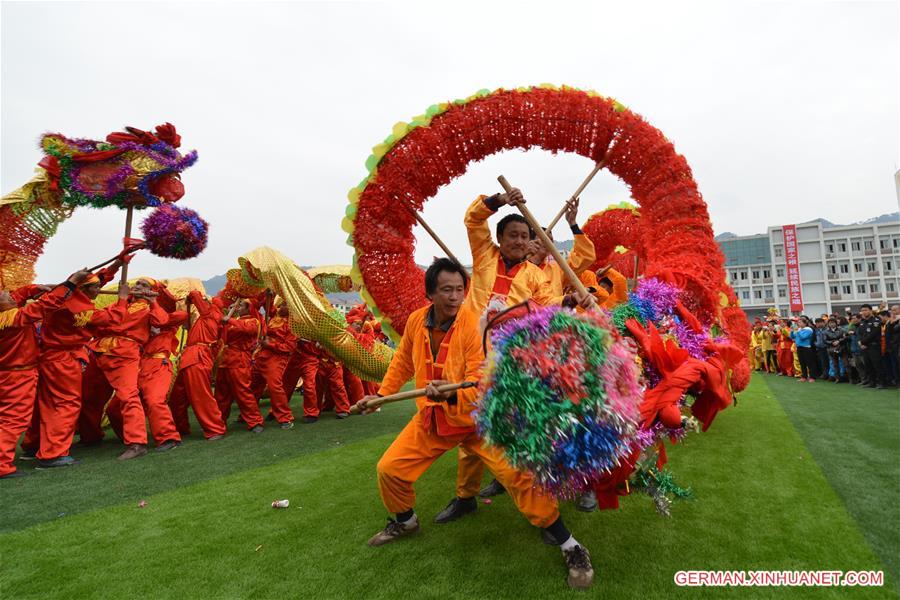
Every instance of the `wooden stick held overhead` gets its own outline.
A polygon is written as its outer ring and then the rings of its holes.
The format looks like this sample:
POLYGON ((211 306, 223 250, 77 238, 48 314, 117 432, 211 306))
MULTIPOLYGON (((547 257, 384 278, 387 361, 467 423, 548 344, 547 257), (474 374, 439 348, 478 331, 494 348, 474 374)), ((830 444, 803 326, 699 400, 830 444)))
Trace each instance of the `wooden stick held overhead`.
MULTIPOLYGON (((133 213, 134 209, 132 205, 129 205, 127 209, 126 216, 124 243, 127 244, 127 240, 130 239, 131 235, 133 220, 133 213)), ((124 263, 122 267, 120 283, 127 283, 128 263, 124 263)))
MULTIPOLYGON (((365 406, 366 410, 376 408, 384 404, 420 397, 425 395, 425 387, 416 389, 374 399, 367 402, 365 406)), ((447 384, 436 387, 440 393, 450 392, 477 386, 476 382, 467 382, 452 384, 447 384)), ((350 412, 354 414, 361 412, 360 408, 356 404, 351 407, 350 412)))
MULTIPOLYGON (((515 206, 521 213, 529 224, 550 254, 564 272, 573 288, 582 296, 589 295, 588 291, 561 254, 524 203, 520 203, 515 206)), ((512 187, 503 175, 499 175, 498 180, 503 188, 508 194, 512 189, 512 187)))
POLYGON ((581 194, 597 173, 605 167, 606 160, 604 159, 597 163, 592 171, 566 202, 554 218, 547 227, 547 231, 552 231, 555 226, 564 215, 570 206, 581 194))
POLYGON ((461 265, 462 264, 455 256, 441 239, 437 235, 418 212, 412 206, 408 205, 405 201, 401 200, 401 204, 410 211, 415 219, 432 238, 444 252, 448 258, 461 265))

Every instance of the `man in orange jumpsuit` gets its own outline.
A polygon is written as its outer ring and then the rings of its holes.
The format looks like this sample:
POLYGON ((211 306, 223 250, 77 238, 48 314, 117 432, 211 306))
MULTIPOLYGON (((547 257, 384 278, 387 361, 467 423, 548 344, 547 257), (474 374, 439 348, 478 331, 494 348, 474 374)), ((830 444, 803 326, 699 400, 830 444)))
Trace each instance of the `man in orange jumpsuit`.
POLYGON ((223 326, 222 336, 225 346, 222 361, 218 368, 215 392, 215 398, 223 420, 227 421, 233 400, 237 403, 241 418, 249 430, 255 433, 260 433, 264 430, 263 421, 258 404, 251 390, 251 368, 252 354, 257 345, 261 326, 260 322, 255 315, 250 314, 250 300, 241 299, 233 317, 226 315, 222 317, 223 326))
POLYGON ((319 395, 317 409, 313 416, 318 417, 321 412, 334 410, 337 419, 344 419, 348 417, 350 406, 348 392, 345 386, 345 370, 343 364, 318 344, 320 351, 320 357, 317 368, 316 377, 316 389, 319 395))
MULTIPOLYGON (((172 381, 173 371, 171 359, 178 347, 177 331, 187 320, 187 312, 177 310, 177 302, 164 284, 148 280, 152 285, 154 291, 158 293, 157 302, 168 314, 168 324, 158 327, 151 327, 151 339, 143 346, 138 383, 142 404, 148 418, 151 433, 157 445, 156 451, 163 452, 176 448, 181 444, 181 438, 166 400, 172 381)), ((107 414, 114 429, 122 438, 122 403, 116 395, 107 406, 107 414)))
MULTIPOLYGON (((467 284, 467 272, 457 263, 443 257, 435 261, 426 272, 425 289, 431 304, 412 313, 407 321, 403 335, 379 390, 379 395, 389 395, 397 392, 414 376, 416 388, 426 388, 426 397, 417 400, 418 411, 383 455, 377 466, 378 487, 385 506, 397 519, 388 519, 388 525, 369 540, 369 546, 380 546, 417 532, 419 521, 414 511, 415 499, 414 483, 444 453, 456 447, 463 447, 481 459, 508 490, 518 509, 534 526, 542 528, 560 545, 568 570, 568 585, 578 588, 589 588, 593 580, 593 570, 588 551, 577 542, 564 525, 555 500, 549 495, 536 488, 532 476, 513 469, 498 449, 485 446, 475 429, 471 414, 475 407, 477 392, 475 387, 451 392, 439 392, 438 387, 446 383, 479 382, 484 358, 477 314, 462 306, 467 284)), ((477 505, 475 498, 454 498, 453 503, 469 503, 474 511, 477 505)), ((374 396, 368 396, 357 405, 364 411, 374 396)))
MULTIPOLYGON (((560 304, 563 299, 561 292, 557 295, 541 268, 525 259, 533 249, 532 242, 536 237, 524 217, 518 214, 509 214, 502 218, 496 226, 497 244, 493 241, 487 221, 502 205, 514 206, 525 201, 520 190, 514 189, 508 194, 498 194, 490 197, 480 196, 469 207, 464 218, 473 259, 472 280, 465 302, 466 307, 477 315, 494 311, 495 307, 508 307, 530 299, 542 305, 560 304)), ((495 480, 480 491, 484 465, 478 457, 461 448, 458 454, 457 497, 469 498, 475 495, 492 496, 503 492, 502 486, 495 480)), ((444 523, 465 515, 454 510, 459 505, 455 505, 438 515, 437 522, 444 523)))
POLYGON ((188 328, 187 340, 179 360, 176 382, 169 399, 169 405, 178 431, 182 436, 190 434, 190 428, 187 411, 189 402, 207 440, 214 441, 222 438, 226 433, 225 423, 212 392, 212 372, 215 359, 212 348, 218 340, 223 316, 224 303, 219 296, 208 301, 198 290, 190 291, 187 299, 189 315, 191 305, 197 309, 200 318, 188 328))
POLYGON ((123 438, 127 449, 117 458, 122 461, 139 457, 147 454, 147 441, 146 419, 138 385, 142 348, 149 340, 151 327, 158 328, 168 324, 168 315, 156 301, 158 294, 152 289, 155 282, 145 279, 139 279, 129 293, 127 283, 120 287, 119 299, 116 305, 122 316, 119 320, 101 328, 101 333, 88 345, 96 357, 96 363, 109 387, 99 384, 86 392, 78 427, 82 432, 98 428, 111 389, 116 396, 121 409, 123 438))
POLYGON ((41 349, 37 397, 38 398, 39 426, 37 431, 28 430, 23 446, 27 452, 22 456, 27 459, 28 449, 35 450, 34 442, 39 439, 36 455, 39 470, 79 464, 69 453, 82 403, 82 369, 87 360, 86 343, 92 338, 92 332, 123 318, 117 303, 103 310, 96 310, 93 302, 104 284, 112 280, 123 261, 118 259, 109 267, 87 277, 66 299, 60 308, 44 314, 41 326, 41 349))
POLYGON ((289 313, 287 305, 283 302, 278 308, 276 314, 268 321, 266 336, 262 339, 261 348, 254 358, 254 376, 262 379, 262 385, 257 385, 253 396, 259 398, 264 387, 269 389, 271 414, 284 430, 293 428, 294 418, 289 405, 290 397, 284 387, 285 372, 292 353, 296 347, 297 339, 291 331, 288 319, 289 313))
MULTIPOLYGON (((573 235, 574 242, 573 249, 566 260, 576 275, 580 275, 588 269, 596 260, 595 248, 589 237, 583 233, 577 223, 579 201, 577 198, 566 211, 565 216, 573 235)), ((554 261, 548 259, 548 251, 540 240, 531 240, 528 260, 540 268, 550 283, 554 296, 563 296, 564 290, 567 286, 566 277, 561 267, 554 261)), ((552 232, 547 231, 548 235, 552 240, 552 232)))
POLYGON ((580 277, 582 282, 595 297, 601 307, 610 310, 627 301, 628 297, 627 279, 620 272, 608 266, 595 273, 589 270, 584 271, 580 277))
POLYGON ((45 313, 57 309, 65 299, 70 291, 90 275, 89 271, 79 271, 68 278, 66 282, 48 292, 41 286, 27 286, 13 292, 0 291, 0 479, 17 477, 25 474, 18 471, 14 465, 15 448, 20 436, 30 426, 37 393, 39 350, 35 327, 35 323, 41 320, 45 313), (25 302, 39 292, 44 296, 29 304, 25 302))

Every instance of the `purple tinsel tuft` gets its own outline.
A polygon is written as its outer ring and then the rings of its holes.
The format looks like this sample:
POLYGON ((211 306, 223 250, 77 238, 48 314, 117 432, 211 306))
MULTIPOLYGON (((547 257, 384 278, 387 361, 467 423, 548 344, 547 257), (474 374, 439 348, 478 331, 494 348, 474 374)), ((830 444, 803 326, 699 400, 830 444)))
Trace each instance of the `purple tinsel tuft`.
POLYGON ((180 259, 184 260, 195 257, 205 249, 207 243, 208 225, 196 212, 190 209, 183 209, 171 204, 165 204, 155 209, 144 221, 141 228, 147 248, 155 255, 180 259))
POLYGON ((671 314, 680 295, 680 289, 656 278, 648 278, 641 281, 636 289, 631 295, 637 300, 636 304, 646 320, 657 321, 665 315, 671 314))

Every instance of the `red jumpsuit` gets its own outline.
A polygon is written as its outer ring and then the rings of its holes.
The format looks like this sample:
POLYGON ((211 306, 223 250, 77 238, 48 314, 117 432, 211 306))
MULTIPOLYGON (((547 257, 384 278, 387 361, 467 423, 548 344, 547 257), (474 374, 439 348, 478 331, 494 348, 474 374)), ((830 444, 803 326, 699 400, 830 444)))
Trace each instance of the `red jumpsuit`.
MULTIPOLYGON (((141 359, 138 383, 142 403, 150 424, 150 430, 157 445, 170 441, 180 441, 181 437, 175 425, 171 411, 166 400, 171 386, 173 373, 171 357, 178 349, 177 331, 187 320, 187 313, 183 311, 174 311, 169 314, 168 324, 160 328, 144 347, 141 359)), ((116 395, 107 407, 107 414, 113 427, 122 438, 121 427, 122 423, 121 404, 116 395)))
POLYGON ((290 330, 288 319, 275 315, 268 323, 266 336, 264 345, 255 356, 254 369, 255 376, 261 379, 262 385, 257 385, 253 396, 258 399, 264 387, 269 388, 271 412, 279 423, 293 422, 294 418, 289 406, 290 395, 284 386, 286 369, 297 344, 297 339, 290 330))
POLYGON ((0 312, 0 477, 17 471, 14 465, 15 448, 20 436, 30 425, 36 400, 39 351, 34 323, 42 319, 45 312, 60 307, 71 287, 59 286, 35 302, 25 305, 25 299, 38 290, 32 286, 26 286, 27 290, 21 288, 12 294, 19 307, 0 312))
POLYGON ((182 436, 190 433, 187 407, 189 401, 207 439, 227 433, 225 423, 212 392, 211 379, 215 358, 212 347, 217 343, 221 325, 223 304, 219 297, 208 302, 199 291, 191 291, 187 296, 200 315, 197 321, 189 328, 186 344, 179 360, 176 382, 169 399, 169 404, 177 429, 182 436))
POLYGON ((150 340, 150 327, 162 327, 168 323, 168 313, 155 301, 150 303, 143 299, 119 300, 116 305, 122 313, 122 319, 103 328, 100 335, 93 340, 89 347, 95 353, 96 365, 102 374, 102 380, 98 376, 94 388, 86 389, 79 424, 83 441, 89 432, 95 435, 99 429, 103 411, 112 390, 116 396, 114 411, 121 410, 123 440, 126 445, 147 444, 146 419, 138 385, 142 348, 150 340))
POLYGON ((237 402, 241 417, 249 429, 262 425, 263 421, 258 404, 251 390, 251 359, 253 351, 257 344, 260 330, 260 323, 256 317, 248 315, 238 318, 231 318, 224 326, 222 336, 225 346, 222 361, 218 368, 215 391, 215 398, 223 419, 227 420, 233 400, 237 402))
MULTIPOLYGON (((45 313, 41 328, 41 350, 38 381, 39 439, 38 459, 49 461, 67 455, 72 442, 82 403, 82 368, 88 358, 85 344, 92 338, 92 331, 109 325, 123 316, 117 303, 103 310, 96 310, 93 303, 80 289, 75 289, 68 297, 59 309, 45 313)), ((30 429, 22 445, 27 449, 34 449, 38 440, 38 432, 30 429)), ((97 274, 102 284, 113 279, 115 271, 105 269, 97 274)))

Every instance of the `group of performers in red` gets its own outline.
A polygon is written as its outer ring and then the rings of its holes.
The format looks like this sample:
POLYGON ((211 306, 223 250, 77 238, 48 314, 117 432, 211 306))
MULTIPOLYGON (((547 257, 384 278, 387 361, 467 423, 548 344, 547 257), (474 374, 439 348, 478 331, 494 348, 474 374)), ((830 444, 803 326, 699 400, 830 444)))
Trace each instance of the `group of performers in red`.
MULTIPOLYGON (((350 406, 375 389, 373 383, 361 381, 317 343, 295 337, 289 326, 287 306, 267 290, 260 297, 227 302, 222 293, 211 299, 194 290, 180 303, 162 282, 142 277, 132 286, 120 284, 116 303, 99 310, 94 301, 124 262, 120 259, 99 272, 79 271, 57 286, 32 285, 0 293, 0 478, 12 478, 26 474, 15 467, 15 449, 22 435, 20 460, 36 460, 39 470, 78 464, 70 452, 77 432, 79 445, 87 447, 101 443, 104 437, 103 417, 126 447, 119 460, 135 459, 148 453, 148 428, 159 453, 176 448, 191 430, 187 407, 191 407, 207 441, 224 438, 232 405, 237 404, 239 425, 260 434, 267 419, 276 421, 282 429, 292 429, 295 421, 289 400, 301 379, 303 388, 303 423, 316 423, 322 410, 333 409, 340 420, 350 415, 350 406), (268 388, 271 412, 264 418, 260 410, 260 399, 268 388), (180 341, 178 332, 186 330, 186 339, 180 341)), ((360 335, 372 314, 358 308, 349 314, 350 331, 360 335)))

